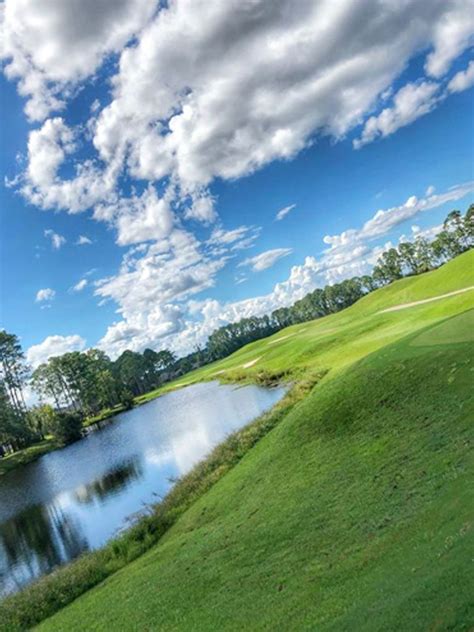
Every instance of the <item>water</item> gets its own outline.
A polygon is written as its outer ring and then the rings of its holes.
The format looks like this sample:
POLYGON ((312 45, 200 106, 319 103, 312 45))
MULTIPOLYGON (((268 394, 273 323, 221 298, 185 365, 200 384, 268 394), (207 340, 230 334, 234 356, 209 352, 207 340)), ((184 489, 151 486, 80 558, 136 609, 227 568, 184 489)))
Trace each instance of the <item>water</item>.
POLYGON ((0 595, 11 593, 57 566, 73 559, 85 551, 101 546, 149 505, 165 495, 175 478, 184 474, 230 433, 252 420, 279 400, 284 393, 284 388, 266 389, 254 386, 236 387, 211 382, 196 385, 165 395, 143 406, 121 414, 77 443, 44 456, 35 462, 0 476, 0 595))

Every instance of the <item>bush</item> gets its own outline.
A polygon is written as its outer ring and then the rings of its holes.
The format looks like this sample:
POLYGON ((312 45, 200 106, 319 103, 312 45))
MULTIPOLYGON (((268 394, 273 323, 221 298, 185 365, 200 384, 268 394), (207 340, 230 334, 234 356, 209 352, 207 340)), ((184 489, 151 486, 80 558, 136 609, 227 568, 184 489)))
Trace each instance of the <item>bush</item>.
POLYGON ((75 441, 82 437, 82 415, 77 412, 59 412, 52 418, 48 429, 59 442, 63 444, 67 444, 75 441))

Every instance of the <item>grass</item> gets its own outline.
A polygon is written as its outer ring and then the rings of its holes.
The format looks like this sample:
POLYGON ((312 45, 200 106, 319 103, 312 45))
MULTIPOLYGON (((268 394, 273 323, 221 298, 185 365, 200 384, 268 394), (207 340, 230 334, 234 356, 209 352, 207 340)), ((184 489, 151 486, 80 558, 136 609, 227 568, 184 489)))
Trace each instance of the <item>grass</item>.
POLYGON ((286 415, 311 389, 323 374, 311 373, 293 387, 275 407, 229 437, 175 484, 164 500, 156 505, 151 513, 137 522, 133 527, 98 551, 88 553, 69 565, 59 569, 17 594, 0 602, 0 630, 11 630, 28 628, 56 611, 138 557, 153 546, 188 508, 244 457, 246 453, 266 434, 278 424, 286 415))
POLYGON ((214 378, 266 383, 278 375, 295 382, 290 398, 219 448, 175 487, 156 512, 115 543, 83 558, 0 604, 0 629, 22 629, 64 607, 40 625, 43 630, 188 630, 285 629, 352 630, 469 630, 474 616, 469 609, 470 547, 472 543, 472 463, 468 453, 472 438, 474 358, 472 296, 470 292, 402 311, 380 314, 385 307, 429 297, 471 285, 474 253, 467 253, 433 273, 401 281, 371 294, 344 312, 285 330, 268 339, 253 343, 226 359, 181 378, 178 385, 214 378), (260 361, 246 370, 243 365, 259 356, 260 361), (100 584, 77 598, 85 589, 100 584))
POLYGON ((156 547, 42 624, 42 630, 92 630, 123 629, 198 630, 275 629, 370 630, 471 629, 474 613, 469 611, 471 566, 469 550, 472 545, 472 488, 469 484, 471 423, 474 409, 472 394, 473 345, 466 342, 426 345, 416 344, 417 332, 368 356, 331 380, 324 380, 240 461, 185 511, 156 547))
POLYGON ((13 469, 21 465, 24 465, 37 459, 47 453, 60 447, 58 442, 51 437, 50 437, 27 448, 22 449, 8 455, 0 459, 0 476, 13 469))

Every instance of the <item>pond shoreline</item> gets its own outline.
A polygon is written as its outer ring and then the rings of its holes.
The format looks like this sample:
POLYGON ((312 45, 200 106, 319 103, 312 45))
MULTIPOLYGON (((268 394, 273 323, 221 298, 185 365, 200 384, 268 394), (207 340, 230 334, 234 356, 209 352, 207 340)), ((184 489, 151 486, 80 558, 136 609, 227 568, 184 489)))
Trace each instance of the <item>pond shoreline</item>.
POLYGON ((229 436, 214 448, 211 453, 177 481, 162 501, 154 505, 150 513, 142 517, 123 534, 111 540, 102 548, 85 553, 77 559, 40 578, 20 591, 0 601, 0 630, 31 627, 52 614, 138 557, 154 546, 184 512, 239 462, 254 445, 282 421, 295 405, 302 401, 325 374, 314 373, 295 383, 285 395, 272 408, 229 436))

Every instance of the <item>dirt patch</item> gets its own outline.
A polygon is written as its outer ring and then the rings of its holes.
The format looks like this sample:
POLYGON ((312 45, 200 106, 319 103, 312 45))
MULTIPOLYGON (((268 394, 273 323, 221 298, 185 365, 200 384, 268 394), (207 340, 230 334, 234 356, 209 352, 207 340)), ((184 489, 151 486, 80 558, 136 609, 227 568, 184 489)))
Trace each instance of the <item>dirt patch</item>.
POLYGON ((259 357, 244 364, 242 366, 243 369, 249 368, 254 365, 260 360, 262 356, 259 357))
POLYGON ((268 345, 272 345, 280 342, 286 339, 295 335, 295 333, 291 333, 281 337, 275 340, 268 342, 268 345))

